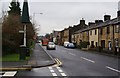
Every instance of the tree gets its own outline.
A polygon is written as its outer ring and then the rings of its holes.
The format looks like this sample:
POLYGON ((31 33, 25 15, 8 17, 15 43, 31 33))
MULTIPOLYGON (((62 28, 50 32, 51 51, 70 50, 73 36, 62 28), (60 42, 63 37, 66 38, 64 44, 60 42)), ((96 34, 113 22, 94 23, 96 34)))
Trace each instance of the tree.
POLYGON ((8 12, 9 15, 13 14, 14 16, 14 14, 17 15, 15 14, 20 15, 21 15, 20 3, 17 1, 16 3, 16 0, 11 0, 13 1, 9 4, 12 6, 9 6, 10 10, 8 12))

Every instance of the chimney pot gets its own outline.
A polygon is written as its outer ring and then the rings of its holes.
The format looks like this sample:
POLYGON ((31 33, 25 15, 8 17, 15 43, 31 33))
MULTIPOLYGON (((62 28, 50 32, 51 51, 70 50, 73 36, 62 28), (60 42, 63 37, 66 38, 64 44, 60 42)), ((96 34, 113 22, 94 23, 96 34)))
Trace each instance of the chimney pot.
POLYGON ((118 11, 117 12, 117 17, 120 17, 120 10, 118 11))
POLYGON ((81 25, 85 25, 85 20, 83 19, 79 21, 81 22, 80 23, 81 25))
POLYGON ((91 26, 96 24, 93 22, 89 22, 88 25, 91 26))
POLYGON ((98 24, 103 23, 103 20, 95 20, 95 24, 97 25, 98 24))
POLYGON ((109 15, 104 15, 104 21, 110 20, 111 16, 109 15))

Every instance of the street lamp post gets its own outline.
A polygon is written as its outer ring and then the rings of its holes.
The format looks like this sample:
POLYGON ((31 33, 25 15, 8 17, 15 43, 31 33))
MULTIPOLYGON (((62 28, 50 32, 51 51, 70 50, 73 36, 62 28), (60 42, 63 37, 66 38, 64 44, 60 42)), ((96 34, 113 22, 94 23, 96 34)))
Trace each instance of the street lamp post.
POLYGON ((35 15, 37 14, 41 14, 42 16, 43 13, 33 13, 33 24, 34 26, 35 19, 35 15))

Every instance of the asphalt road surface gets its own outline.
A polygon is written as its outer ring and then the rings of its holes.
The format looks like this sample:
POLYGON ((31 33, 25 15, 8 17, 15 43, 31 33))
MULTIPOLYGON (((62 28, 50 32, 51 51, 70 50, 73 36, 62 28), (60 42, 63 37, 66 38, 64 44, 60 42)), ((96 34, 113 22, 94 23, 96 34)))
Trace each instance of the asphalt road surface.
POLYGON ((65 48, 62 46, 56 46, 56 50, 46 50, 46 47, 45 46, 41 46, 54 58, 58 58, 62 63, 62 66, 60 67, 50 67, 40 68, 32 69, 32 71, 24 71, 26 70, 20 71, 16 71, 18 72, 14 75, 17 77, 22 76, 32 76, 41 77, 45 76, 54 77, 58 76, 65 77, 71 77, 69 76, 77 77, 78 75, 78 78, 87 77, 88 75, 88 78, 93 77, 97 77, 95 78, 101 77, 101 78, 109 76, 107 77, 110 78, 120 78, 116 76, 119 76, 120 70, 119 72, 118 62, 119 64, 119 59, 115 57, 108 56, 94 53, 87 51, 83 51, 79 49, 75 49, 65 48))

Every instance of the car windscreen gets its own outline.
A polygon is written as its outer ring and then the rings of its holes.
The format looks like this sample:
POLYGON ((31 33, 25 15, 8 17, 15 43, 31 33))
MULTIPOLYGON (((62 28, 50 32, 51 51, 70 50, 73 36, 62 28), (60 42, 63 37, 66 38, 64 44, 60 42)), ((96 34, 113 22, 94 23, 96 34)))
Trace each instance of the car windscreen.
POLYGON ((54 45, 54 43, 48 43, 48 45, 54 45))

